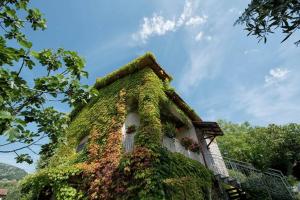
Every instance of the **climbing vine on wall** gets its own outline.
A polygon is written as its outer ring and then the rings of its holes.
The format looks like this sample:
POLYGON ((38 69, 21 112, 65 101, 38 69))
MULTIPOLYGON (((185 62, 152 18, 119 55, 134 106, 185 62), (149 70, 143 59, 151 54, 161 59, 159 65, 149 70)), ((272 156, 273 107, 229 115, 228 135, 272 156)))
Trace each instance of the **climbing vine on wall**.
MULTIPOLYGON (((99 95, 93 99, 84 107, 76 109, 71 115, 72 121, 65 136, 61 139, 56 154, 50 159, 48 168, 31 176, 22 184, 24 192, 33 193, 32 200, 37 196, 46 195, 49 191, 55 195, 57 199, 106 199, 132 199, 143 200, 176 199, 180 200, 192 198, 201 200, 206 198, 212 183, 212 177, 209 171, 199 163, 179 154, 169 152, 160 146, 163 137, 160 113, 165 104, 175 106, 165 94, 168 84, 159 78, 152 69, 139 67, 141 61, 152 55, 148 55, 131 63, 121 70, 112 74, 105 78, 98 80, 96 86, 99 91, 99 95), (121 128, 124 123, 129 99, 134 99, 135 107, 140 117, 140 125, 136 130, 134 151, 130 153, 124 153, 122 147, 122 135, 121 128), (75 151, 76 147, 87 134, 89 138, 85 148, 79 152, 75 151), (63 169, 70 169, 70 171, 60 170, 59 175, 63 179, 51 178, 54 170, 63 169), (132 73, 123 78, 118 78, 120 71, 124 74, 127 70, 132 73)), ((178 111, 182 115, 183 111, 178 111)))
POLYGON ((98 143, 100 135, 97 131, 93 129, 90 135, 90 143, 88 147, 89 157, 89 161, 81 165, 84 172, 84 175, 87 179, 89 183, 89 190, 90 199, 107 199, 111 198, 113 194, 108 190, 111 188, 113 172, 117 169, 121 157, 122 141, 122 137, 121 128, 125 120, 126 109, 125 106, 125 97, 126 93, 124 89, 119 92, 119 97, 118 101, 116 105, 116 115, 112 117, 108 130, 108 136, 107 141, 105 146, 101 151, 100 147, 98 143))
POLYGON ((53 196, 58 200, 67 200, 84 199, 85 193, 83 186, 81 188, 82 182, 80 184, 72 179, 74 178, 78 179, 78 177, 81 177, 82 170, 76 166, 60 166, 60 167, 48 169, 43 169, 36 173, 37 174, 27 176, 21 181, 22 189, 22 200, 41 199, 49 199, 53 196))

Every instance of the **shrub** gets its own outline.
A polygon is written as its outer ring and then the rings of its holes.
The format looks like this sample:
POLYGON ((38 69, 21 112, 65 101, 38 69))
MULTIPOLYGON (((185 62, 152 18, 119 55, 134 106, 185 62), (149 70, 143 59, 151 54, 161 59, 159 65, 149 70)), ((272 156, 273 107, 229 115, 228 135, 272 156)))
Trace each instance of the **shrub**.
POLYGON ((182 137, 180 141, 181 145, 185 147, 185 149, 187 149, 193 152, 199 152, 200 150, 200 145, 196 142, 190 138, 188 137, 182 137))
POLYGON ((200 149, 200 145, 198 143, 194 143, 189 146, 189 150, 193 152, 199 153, 200 149))
POLYGON ((165 135, 170 138, 174 138, 176 135, 176 129, 174 124, 169 122, 166 123, 162 125, 162 130, 165 135))
POLYGON ((180 142, 182 146, 183 146, 187 149, 189 149, 190 145, 192 145, 194 143, 192 139, 188 137, 185 137, 181 138, 180 142))

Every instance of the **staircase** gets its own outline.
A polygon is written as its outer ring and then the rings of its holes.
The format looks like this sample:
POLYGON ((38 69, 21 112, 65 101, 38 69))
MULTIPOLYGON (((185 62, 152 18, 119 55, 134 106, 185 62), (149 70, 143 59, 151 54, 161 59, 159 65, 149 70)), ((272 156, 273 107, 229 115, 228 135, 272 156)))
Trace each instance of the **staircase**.
POLYGON ((227 196, 229 200, 246 200, 246 193, 242 190, 241 185, 241 183, 236 179, 231 177, 220 175, 222 174, 218 174, 214 177, 216 177, 216 179, 223 183, 227 184, 225 185, 230 185, 230 188, 229 188, 225 190, 227 195, 225 196, 227 196))
POLYGON ((241 190, 242 189, 236 188, 229 188, 231 189, 226 189, 226 191, 230 200, 246 200, 246 193, 241 190))
MULTIPOLYGON (((266 171, 262 171, 257 169, 250 164, 223 157, 222 159, 224 162, 228 171, 229 172, 224 173, 224 171, 218 171, 218 166, 212 166, 215 173, 216 178, 220 181, 226 184, 232 186, 226 190, 229 199, 246 199, 246 191, 248 196, 253 197, 250 199, 256 199, 256 197, 261 197, 262 195, 266 197, 266 199, 283 200, 293 200, 294 198, 291 188, 284 175, 280 171, 273 169, 269 169, 266 171)), ((212 156, 214 161, 215 161, 221 157, 212 156)))

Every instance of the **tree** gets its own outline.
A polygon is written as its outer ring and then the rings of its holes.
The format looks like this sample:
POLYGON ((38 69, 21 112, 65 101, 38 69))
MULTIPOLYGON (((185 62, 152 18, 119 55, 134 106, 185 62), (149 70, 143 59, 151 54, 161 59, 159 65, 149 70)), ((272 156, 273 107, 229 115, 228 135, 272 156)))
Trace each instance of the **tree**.
POLYGON ((220 147, 222 154, 235 159, 251 163, 255 166, 261 169, 272 168, 280 170, 287 175, 293 175, 300 179, 299 174, 297 170, 300 166, 300 125, 292 123, 285 125, 277 125, 271 124, 266 127, 254 127, 247 123, 241 124, 241 125, 223 121, 219 121, 225 135, 217 140, 220 147))
POLYGON ((29 8, 29 0, 2 0, 0 4, 0 29, 2 29, 0 39, 0 135, 5 136, 7 142, 0 145, 0 153, 15 152, 17 162, 24 162, 32 163, 32 159, 29 154, 22 153, 22 150, 28 149, 35 153, 32 149, 32 145, 40 145, 39 142, 44 138, 49 137, 50 143, 42 146, 42 155, 51 156, 58 139, 63 135, 65 130, 68 125, 69 116, 58 111, 52 106, 53 102, 67 104, 72 107, 86 103, 92 96, 96 95, 96 91, 80 83, 81 78, 89 76, 84 70, 85 61, 76 52, 65 50, 61 48, 57 50, 49 49, 44 49, 40 51, 34 51, 31 43, 22 31, 27 27, 31 27, 34 31, 46 29, 46 21, 39 10, 35 8, 29 8), (7 149, 15 143, 22 144, 20 147, 7 149), (29 71, 32 77, 25 79, 29 71))
MULTIPOLYGON (((242 24, 246 26, 245 30, 249 31, 248 35, 253 35, 258 37, 259 41, 263 40, 266 43, 268 34, 272 33, 279 28, 286 35, 282 42, 286 41, 291 35, 299 29, 300 25, 300 0, 251 0, 251 2, 248 6, 243 13, 235 23, 236 24, 242 24)), ((294 43, 298 46, 300 43, 300 39, 294 43)))

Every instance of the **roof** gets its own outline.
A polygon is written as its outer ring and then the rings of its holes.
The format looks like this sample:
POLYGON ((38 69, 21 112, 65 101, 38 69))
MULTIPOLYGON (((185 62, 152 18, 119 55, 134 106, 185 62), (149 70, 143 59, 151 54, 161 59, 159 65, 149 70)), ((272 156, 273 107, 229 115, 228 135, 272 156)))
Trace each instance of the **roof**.
POLYGON ((6 189, 0 189, 0 195, 2 196, 6 196, 8 192, 8 190, 6 189))
POLYGON ((171 90, 164 91, 170 100, 171 99, 176 105, 179 108, 192 120, 190 121, 202 121, 202 120, 187 104, 175 91, 171 90))
MULTIPOLYGON (((98 78, 94 86, 96 89, 100 89, 114 82, 119 79, 148 67, 152 69, 155 74, 163 81, 171 81, 172 77, 166 73, 164 69, 156 62, 154 55, 150 53, 146 53, 146 54, 140 57, 117 70, 101 78, 98 78)), ((169 90, 165 91, 166 95, 183 111, 184 111, 187 116, 193 121, 202 121, 200 117, 191 109, 177 93, 173 90, 169 90)))
POLYGON ((217 122, 211 122, 197 121, 193 121, 193 124, 200 129, 205 132, 205 134, 213 136, 217 136, 222 135, 224 134, 217 122))
POLYGON ((163 81, 167 80, 168 81, 172 80, 172 77, 166 73, 164 69, 157 63, 154 56, 150 53, 146 53, 146 54, 138 58, 124 66, 117 70, 101 78, 98 78, 94 86, 96 89, 100 89, 112 83, 117 80, 133 73, 141 70, 148 67, 152 69, 157 76, 163 81))

